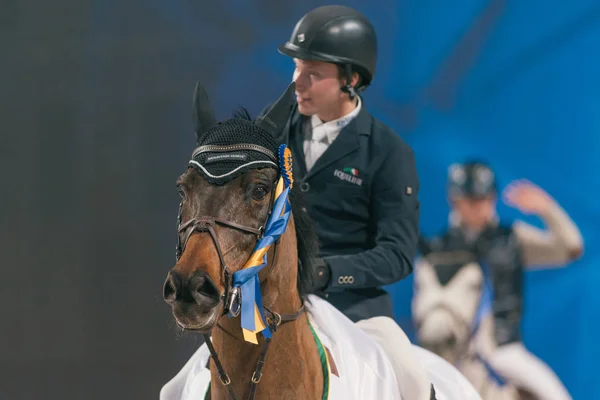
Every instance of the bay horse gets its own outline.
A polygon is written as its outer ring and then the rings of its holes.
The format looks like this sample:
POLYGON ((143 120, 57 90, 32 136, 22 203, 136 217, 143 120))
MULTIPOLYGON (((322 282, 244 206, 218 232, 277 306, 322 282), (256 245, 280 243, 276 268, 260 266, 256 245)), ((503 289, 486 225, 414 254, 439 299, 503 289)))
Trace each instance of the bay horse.
POLYGON ((243 111, 230 120, 217 124, 203 88, 197 84, 194 100, 195 128, 198 144, 186 171, 176 182, 182 198, 178 220, 179 240, 176 265, 169 271, 163 290, 164 299, 170 305, 177 324, 182 329, 203 334, 211 353, 210 366, 211 384, 207 399, 283 398, 320 399, 324 390, 324 379, 320 353, 304 310, 304 299, 311 287, 312 257, 318 253, 318 243, 307 214, 303 213, 292 216, 290 204, 298 202, 296 190, 290 188, 293 177, 288 176, 276 142, 275 135, 285 124, 293 100, 294 84, 290 86, 266 116, 255 123, 243 111), (274 211, 277 190, 283 185, 290 199, 282 199, 288 219, 284 222, 274 211), (266 328, 260 336, 241 328, 247 315, 266 328), (265 248, 257 249, 272 221, 281 226, 265 248), (234 281, 245 271, 253 271, 256 285, 239 285, 234 281), (243 268, 253 256, 259 260, 252 268, 243 268), (242 309, 245 301, 252 302, 249 310, 242 309), (263 297, 255 304, 256 297, 263 297))
MULTIPOLYGON (((303 200, 293 183, 291 152, 283 145, 278 145, 275 138, 287 122, 294 100, 295 85, 293 81, 283 94, 264 116, 253 121, 245 110, 222 122, 217 123, 206 93, 200 84, 196 86, 193 109, 197 144, 186 171, 176 180, 181 199, 177 221, 176 264, 169 272, 163 286, 163 295, 180 329, 204 335, 205 344, 198 349, 175 377, 162 387, 160 400, 209 399, 213 400, 262 399, 344 400, 373 399, 401 400, 398 381, 391 363, 379 345, 331 304, 311 293, 319 248, 313 225, 302 204, 303 200)), ((442 399, 450 400, 481 400, 458 371, 430 352, 419 348, 419 368, 424 368, 442 399)), ((432 389, 431 400, 436 398, 432 389)))
POLYGON ((515 386, 501 377, 487 361, 496 347, 493 316, 491 310, 491 283, 480 265, 467 252, 430 252, 416 262, 414 274, 414 293, 412 301, 412 314, 417 330, 417 339, 420 345, 444 358, 450 363, 456 366, 479 392, 483 400, 535 400, 531 394, 515 386))

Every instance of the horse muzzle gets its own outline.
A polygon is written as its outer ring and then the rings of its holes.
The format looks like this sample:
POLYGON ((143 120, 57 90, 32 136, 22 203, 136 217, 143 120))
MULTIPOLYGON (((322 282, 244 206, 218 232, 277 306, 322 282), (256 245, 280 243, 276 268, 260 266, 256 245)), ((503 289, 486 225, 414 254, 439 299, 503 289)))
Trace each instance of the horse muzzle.
POLYGON ((168 274, 163 287, 163 297, 166 303, 172 307, 173 314, 179 326, 184 329, 191 330, 210 331, 224 307, 220 290, 207 273, 202 271, 198 271, 187 277, 173 268, 168 274))

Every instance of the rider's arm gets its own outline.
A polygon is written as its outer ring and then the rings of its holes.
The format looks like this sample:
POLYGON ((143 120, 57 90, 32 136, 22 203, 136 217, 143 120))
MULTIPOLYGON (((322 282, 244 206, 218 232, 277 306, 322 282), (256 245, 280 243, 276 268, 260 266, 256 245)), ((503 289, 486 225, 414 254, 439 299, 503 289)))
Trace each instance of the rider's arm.
POLYGON ((555 202, 552 207, 547 212, 540 216, 547 226, 548 230, 541 230, 522 221, 515 222, 514 226, 514 230, 521 245, 523 262, 524 266, 529 269, 534 269, 537 267, 563 267, 567 263, 580 257, 583 252, 583 240, 580 232, 578 228, 564 210, 555 202))
POLYGON ((364 252, 352 255, 331 256, 323 258, 330 268, 330 276, 328 288, 361 288, 378 287, 391 284, 406 277, 412 272, 418 238, 419 208, 418 192, 419 185, 414 154, 411 148, 397 136, 388 148, 383 162, 373 178, 371 190, 371 214, 375 247, 364 252), (344 276, 354 279, 339 279, 344 276))

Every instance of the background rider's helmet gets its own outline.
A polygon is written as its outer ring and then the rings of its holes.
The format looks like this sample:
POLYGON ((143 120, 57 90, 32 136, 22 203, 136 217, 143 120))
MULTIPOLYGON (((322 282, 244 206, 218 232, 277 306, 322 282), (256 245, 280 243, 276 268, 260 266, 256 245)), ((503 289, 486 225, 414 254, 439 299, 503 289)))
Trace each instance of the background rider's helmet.
POLYGON ((448 169, 448 175, 447 186, 449 198, 460 196, 462 197, 479 198, 497 194, 497 186, 495 173, 487 163, 480 161, 468 161, 470 162, 452 164, 448 169))

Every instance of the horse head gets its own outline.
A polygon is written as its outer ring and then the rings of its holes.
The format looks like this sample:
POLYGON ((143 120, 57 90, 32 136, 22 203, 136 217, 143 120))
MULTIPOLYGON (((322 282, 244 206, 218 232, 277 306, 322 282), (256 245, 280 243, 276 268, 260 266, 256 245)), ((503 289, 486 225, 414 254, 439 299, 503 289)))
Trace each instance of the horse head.
POLYGON ((456 252, 451 254, 447 253, 433 253, 418 261, 414 275, 414 283, 415 295, 412 302, 413 316, 416 323, 419 342, 426 348, 440 355, 452 363, 456 362, 460 350, 467 347, 480 323, 477 319, 482 317, 481 309, 482 291, 484 284, 484 277, 480 266, 465 253, 456 252))
POLYGON ((513 400, 519 398, 513 386, 508 383, 493 370, 487 360, 496 347, 493 316, 491 307, 492 295, 489 276, 471 253, 458 251, 450 252, 430 252, 416 263, 414 275, 414 296, 412 300, 412 312, 417 331, 417 339, 422 346, 437 354, 456 366, 478 390, 484 400, 513 400))
MULTIPOLYGON (((263 315, 262 297, 267 281, 276 281, 278 287, 269 291, 272 298, 278 292, 304 292, 309 285, 306 272, 297 280, 297 268, 273 268, 278 245, 286 245, 286 261, 298 266, 296 246, 300 246, 309 252, 314 250, 306 234, 294 236, 295 229, 289 198, 293 184, 291 168, 291 154, 286 147, 277 145, 276 137, 287 121, 293 100, 294 88, 293 82, 264 117, 252 121, 245 111, 239 112, 230 119, 217 123, 204 90, 198 83, 194 97, 194 114, 197 143, 186 170, 176 182, 181 198, 178 221, 177 263, 169 272, 163 287, 163 297, 170 306, 177 323, 182 329, 206 333, 210 332, 220 318, 227 314, 235 317, 242 313, 242 323, 255 324, 254 304, 263 315)), ((266 323, 262 315, 257 324, 266 323)), ((304 260, 304 265, 310 264, 310 260, 304 260)))

